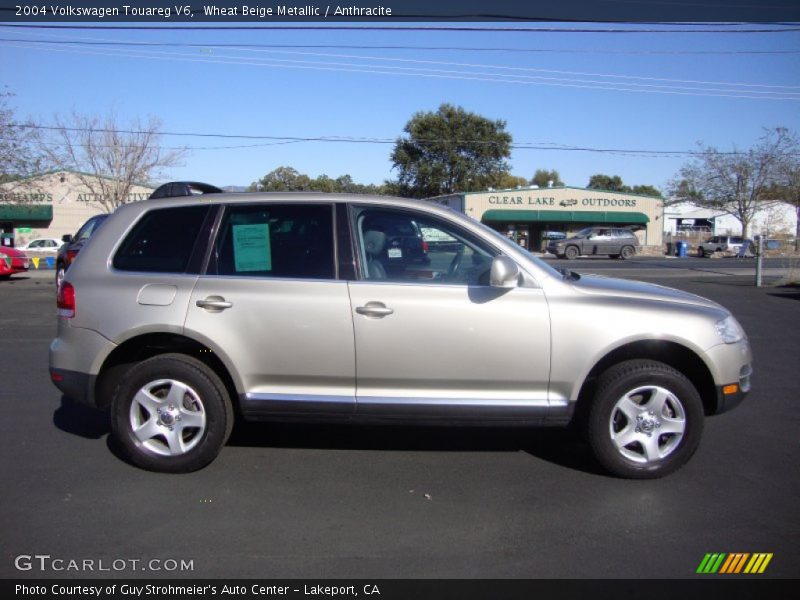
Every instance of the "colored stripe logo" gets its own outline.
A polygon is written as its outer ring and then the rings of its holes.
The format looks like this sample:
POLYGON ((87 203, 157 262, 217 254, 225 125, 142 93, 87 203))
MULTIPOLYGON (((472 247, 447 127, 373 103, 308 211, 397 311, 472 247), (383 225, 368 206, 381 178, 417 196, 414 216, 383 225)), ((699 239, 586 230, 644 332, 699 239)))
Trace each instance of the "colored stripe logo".
POLYGON ((762 574, 766 569, 773 556, 773 553, 707 553, 697 569, 696 573, 701 574, 762 574))

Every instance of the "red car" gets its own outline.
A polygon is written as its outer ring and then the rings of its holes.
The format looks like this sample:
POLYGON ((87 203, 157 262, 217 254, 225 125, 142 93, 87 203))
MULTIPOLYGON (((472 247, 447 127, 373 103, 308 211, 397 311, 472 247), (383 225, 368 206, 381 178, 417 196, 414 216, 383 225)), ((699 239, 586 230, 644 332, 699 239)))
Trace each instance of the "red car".
POLYGON ((11 275, 28 271, 29 267, 29 259, 24 252, 10 247, 0 246, 0 278, 5 279, 9 278, 11 275))

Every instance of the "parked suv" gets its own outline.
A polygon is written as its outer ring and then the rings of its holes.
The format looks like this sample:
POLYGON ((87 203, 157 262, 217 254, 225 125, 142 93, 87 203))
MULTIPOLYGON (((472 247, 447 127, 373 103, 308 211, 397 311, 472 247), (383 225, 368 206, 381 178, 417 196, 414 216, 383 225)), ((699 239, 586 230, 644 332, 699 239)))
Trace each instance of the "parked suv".
POLYGON ((607 227, 586 227, 570 238, 550 241, 547 247, 547 251, 561 258, 574 259, 582 255, 607 255, 613 258, 629 259, 635 255, 639 244, 638 237, 631 231, 626 229, 607 227))
POLYGON ((67 234, 62 237, 63 244, 58 251, 56 259, 56 287, 59 288, 66 272, 79 252, 109 215, 104 213, 92 217, 85 222, 74 236, 67 234))
POLYGON ((275 194, 219 194, 130 203, 110 216, 67 273, 58 294, 58 333, 50 348, 51 380, 68 398, 110 410, 113 437, 133 464, 156 471, 185 472, 206 466, 224 447, 234 420, 324 420, 489 425, 576 425, 584 432, 599 463, 618 477, 647 478, 662 476, 682 466, 698 448, 705 416, 736 407, 750 388, 751 354, 744 332, 728 310, 704 298, 660 286, 557 271, 497 233, 466 216, 428 202, 365 196, 279 193, 275 194), (386 249, 392 235, 377 226, 388 221, 413 223, 431 238, 448 241, 429 247, 428 260, 393 269, 386 249))
POLYGON ((740 236, 720 235, 722 236, 714 236, 699 245, 698 249, 700 256, 708 256, 716 252, 731 252, 738 253, 744 242, 743 238, 740 236))

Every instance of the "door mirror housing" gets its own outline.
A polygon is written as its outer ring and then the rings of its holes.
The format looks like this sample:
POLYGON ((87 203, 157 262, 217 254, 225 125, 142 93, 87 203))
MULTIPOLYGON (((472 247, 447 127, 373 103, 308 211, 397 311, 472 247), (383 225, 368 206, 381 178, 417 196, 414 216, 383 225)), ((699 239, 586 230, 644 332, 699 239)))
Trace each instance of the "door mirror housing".
POLYGON ((501 255, 494 258, 491 265, 490 276, 490 286, 500 288, 514 288, 518 286, 520 273, 518 265, 509 257, 501 255))

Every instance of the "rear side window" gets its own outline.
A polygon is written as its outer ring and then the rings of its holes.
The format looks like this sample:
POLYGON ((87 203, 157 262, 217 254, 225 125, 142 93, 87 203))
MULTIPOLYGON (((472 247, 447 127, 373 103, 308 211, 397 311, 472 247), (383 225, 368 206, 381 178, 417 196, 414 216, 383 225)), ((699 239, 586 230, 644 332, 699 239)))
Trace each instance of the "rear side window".
POLYGON ((90 238, 93 233, 105 219, 108 215, 99 215, 90 219, 80 228, 75 237, 75 241, 83 241, 90 238))
POLYGON ((209 266, 209 273, 228 276, 330 279, 335 277, 332 205, 291 204, 265 204, 228 207, 216 241, 215 250, 216 263, 209 266))
POLYGON ((210 206, 191 206, 152 210, 146 213, 128 234, 118 250, 113 260, 113 266, 117 269, 125 271, 134 271, 168 273, 185 273, 196 242, 210 206))

